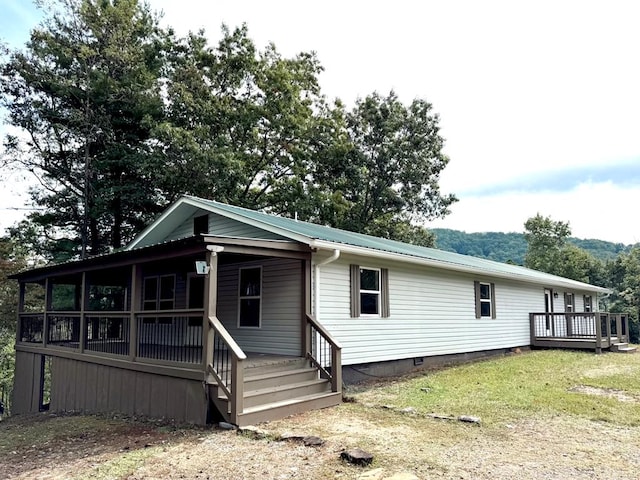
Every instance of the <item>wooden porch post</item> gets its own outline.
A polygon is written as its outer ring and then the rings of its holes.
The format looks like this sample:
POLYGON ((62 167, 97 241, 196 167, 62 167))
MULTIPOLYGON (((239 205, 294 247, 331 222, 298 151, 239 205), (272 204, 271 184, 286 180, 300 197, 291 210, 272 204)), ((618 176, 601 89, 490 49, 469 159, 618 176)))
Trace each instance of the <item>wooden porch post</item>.
POLYGON ((207 247, 206 260, 209 270, 205 278, 204 307, 203 329, 204 343, 202 363, 206 379, 207 373, 207 366, 213 360, 214 350, 214 331, 209 324, 209 317, 217 317, 217 293, 218 259, 217 253, 222 252, 222 247, 211 245, 207 247))
POLYGON ((595 321, 596 339, 596 345, 595 350, 596 354, 598 354, 602 353, 601 343, 602 341, 602 314, 598 314, 594 316, 595 321))
POLYGON ((43 346, 46 347, 48 342, 49 331, 48 316, 48 312, 51 307, 51 297, 52 285, 48 277, 45 280, 45 294, 44 305, 45 307, 43 315, 43 346))
POLYGON ((611 323, 610 314, 606 312, 606 330, 607 346, 611 346, 611 323))
POLYGON ((138 277, 140 272, 137 264, 133 264, 131 268, 131 275, 130 288, 131 292, 130 297, 129 334, 130 338, 129 343, 129 361, 134 362, 137 354, 137 321, 135 313, 136 309, 139 304, 139 288, 138 277))
POLYGON ((306 357, 308 351, 310 351, 311 343, 311 330, 307 320, 307 316, 311 311, 311 294, 312 290, 311 279, 311 263, 309 259, 302 261, 303 289, 303 301, 302 305, 304 310, 302 313, 302 356, 306 357))
POLYGON ((80 319, 79 340, 79 344, 78 348, 80 353, 84 353, 86 333, 87 327, 85 319, 85 311, 86 307, 85 303, 87 298, 86 291, 87 286, 86 281, 86 272, 82 272, 81 278, 80 305, 80 319))
POLYGON ((16 343, 21 341, 21 316, 20 314, 24 312, 25 290, 26 288, 25 283, 21 282, 19 284, 19 289, 18 308, 16 322, 16 343))

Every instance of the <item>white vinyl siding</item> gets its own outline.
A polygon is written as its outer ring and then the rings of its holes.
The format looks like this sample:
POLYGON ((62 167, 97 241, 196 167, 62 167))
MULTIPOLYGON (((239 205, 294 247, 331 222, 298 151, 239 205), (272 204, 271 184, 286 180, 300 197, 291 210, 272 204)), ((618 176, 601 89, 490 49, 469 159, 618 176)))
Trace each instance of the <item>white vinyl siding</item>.
MULTIPOLYGON (((209 213, 209 227, 208 232, 213 235, 235 237, 274 240, 288 240, 287 238, 235 220, 230 219, 214 213, 209 213)), ((192 236, 194 225, 194 218, 206 214, 206 211, 199 210, 185 220, 166 237, 164 241, 175 240, 192 236)))
POLYGON ((290 355, 301 355, 301 326, 303 311, 302 286, 302 268, 300 260, 282 259, 268 259, 261 261, 256 261, 231 264, 221 264, 218 269, 218 305, 217 316, 229 332, 245 352, 290 355), (238 284, 239 268, 252 267, 262 266, 261 315, 261 328, 238 328, 238 284))
POLYGON ((474 281, 478 276, 389 262, 380 264, 380 268, 388 268, 390 302, 392 306, 389 318, 369 318, 364 322, 350 318, 349 264, 365 264, 364 258, 344 256, 339 261, 323 266, 320 283, 320 321, 343 346, 342 355, 344 365, 417 357, 461 353, 530 345, 529 313, 544 311, 544 287, 488 277, 487 281, 495 284, 496 318, 475 318, 474 281))

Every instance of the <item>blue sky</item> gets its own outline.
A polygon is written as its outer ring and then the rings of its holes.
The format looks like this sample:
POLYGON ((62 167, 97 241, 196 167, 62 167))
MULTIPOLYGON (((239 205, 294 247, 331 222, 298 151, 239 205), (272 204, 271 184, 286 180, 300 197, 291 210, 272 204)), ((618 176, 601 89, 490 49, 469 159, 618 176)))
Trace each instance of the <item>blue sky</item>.
MULTIPOLYGON (((441 176, 441 190, 458 195, 460 201, 453 206, 451 215, 426 225, 472 231, 522 231, 525 220, 538 213, 569 222, 575 236, 629 243, 640 242, 640 222, 632 222, 630 213, 640 202, 640 66, 638 62, 640 3, 633 1, 554 1, 460 0, 375 2, 326 0, 322 3, 287 0, 260 1, 256 0, 150 0, 152 8, 164 11, 164 22, 175 27, 179 33, 204 28, 215 43, 223 22, 233 27, 245 21, 259 48, 272 41, 285 56, 308 50, 316 51, 325 69, 319 82, 329 98, 339 97, 349 104, 375 90, 385 94, 393 88, 406 103, 415 98, 426 98, 440 115, 441 132, 446 140, 445 151, 452 160, 441 176)), ((20 45, 37 20, 26 0, 0 0, 0 37, 20 45)), ((2 205, 25 206, 24 183, 14 174, 2 198, 2 205)), ((1 210, 0 228, 23 213, 1 210)))

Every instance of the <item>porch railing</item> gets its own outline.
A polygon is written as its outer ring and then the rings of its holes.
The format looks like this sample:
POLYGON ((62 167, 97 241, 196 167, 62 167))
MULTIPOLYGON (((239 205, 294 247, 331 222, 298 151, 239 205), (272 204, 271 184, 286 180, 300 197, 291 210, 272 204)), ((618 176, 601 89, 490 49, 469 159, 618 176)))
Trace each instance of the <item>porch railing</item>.
POLYGON ((137 329, 137 346, 136 357, 182 363, 201 364, 203 360, 203 315, 201 311, 192 312, 188 311, 149 311, 136 313, 137 329))
POLYGON ((158 360, 166 362, 186 364, 192 366, 203 364, 203 310, 184 310, 135 312, 132 331, 132 312, 124 311, 52 311, 33 313, 23 313, 19 314, 18 342, 34 346, 59 348, 89 353, 93 355, 114 355, 143 360, 158 360))
POLYGON ((342 387, 341 346, 331 335, 326 329, 311 316, 306 314, 306 356, 311 362, 315 366, 320 370, 322 376, 330 380, 333 393, 341 391, 342 387))
POLYGON ((52 312, 47 315, 48 332, 47 337, 47 344, 60 347, 73 348, 78 348, 80 343, 80 331, 81 315, 76 312, 52 312))
POLYGON ((18 341, 26 343, 43 343, 44 333, 44 313, 21 313, 19 316, 19 323, 20 321, 19 330, 18 341))
POLYGON ((239 416, 244 410, 243 400, 244 394, 244 362, 246 355, 221 323, 217 317, 211 315, 208 320, 209 329, 207 337, 207 346, 214 349, 207 354, 208 359, 207 372, 214 378, 217 385, 227 398, 231 423, 238 424, 239 416))
POLYGON ((550 341, 554 340, 561 341, 566 340, 570 341, 579 340, 592 341, 594 347, 598 352, 601 348, 610 346, 616 342, 628 342, 629 322, 627 314, 621 313, 595 312, 573 312, 551 313, 530 313, 531 344, 535 346, 537 340, 550 341))
POLYGON ((86 325, 84 339, 84 350, 97 353, 106 353, 115 355, 128 356, 130 352, 130 316, 128 312, 107 312, 96 315, 93 314, 86 316, 86 325))

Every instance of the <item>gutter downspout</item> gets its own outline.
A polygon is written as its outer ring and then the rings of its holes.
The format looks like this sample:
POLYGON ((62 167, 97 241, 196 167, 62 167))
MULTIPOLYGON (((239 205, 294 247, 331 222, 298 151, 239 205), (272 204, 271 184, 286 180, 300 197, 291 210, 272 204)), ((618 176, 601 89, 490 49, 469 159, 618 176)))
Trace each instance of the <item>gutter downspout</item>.
POLYGON ((331 256, 324 260, 315 264, 314 275, 314 309, 315 317, 316 321, 320 321, 320 266, 326 265, 331 263, 335 261, 340 257, 341 251, 338 249, 334 249, 333 253, 331 256))

